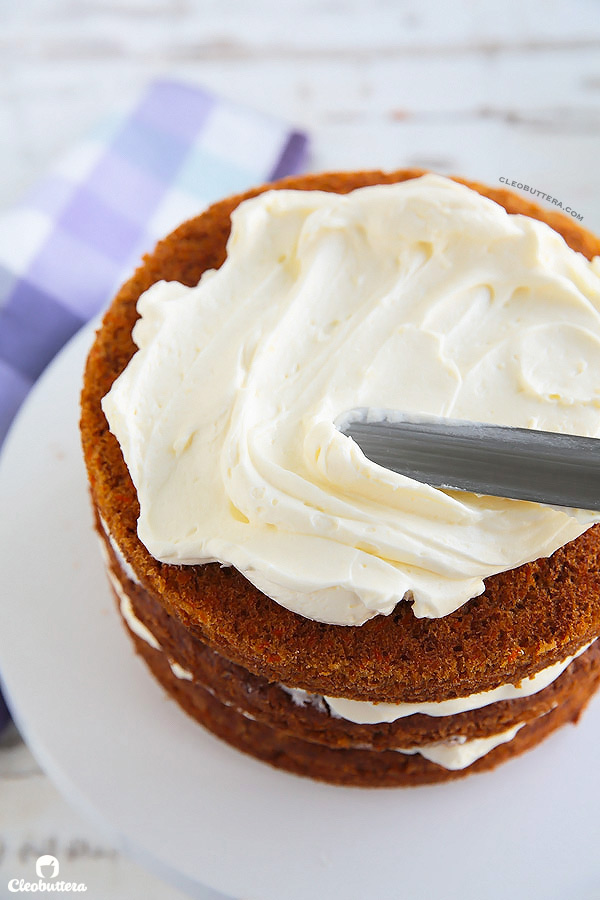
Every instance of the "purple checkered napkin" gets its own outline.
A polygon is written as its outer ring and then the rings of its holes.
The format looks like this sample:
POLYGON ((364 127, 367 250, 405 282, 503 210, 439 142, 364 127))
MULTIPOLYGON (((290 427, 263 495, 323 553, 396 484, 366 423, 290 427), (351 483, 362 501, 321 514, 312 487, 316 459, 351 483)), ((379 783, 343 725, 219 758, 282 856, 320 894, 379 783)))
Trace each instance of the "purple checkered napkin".
POLYGON ((302 169, 308 139, 284 123, 215 96, 198 87, 169 81, 153 82, 129 114, 114 117, 65 157, 20 205, 0 216, 0 444, 18 407, 45 366, 79 327, 104 307, 120 283, 133 270, 140 257, 173 228, 217 199, 302 169))
MULTIPOLYGON (((306 155, 307 137, 275 119, 214 96, 200 88, 168 80, 152 83, 135 106, 125 115, 115 116, 67 155, 19 206, 0 215, 0 445, 21 402, 46 365, 77 330, 107 304, 116 289, 159 238, 215 200, 300 170, 306 155)), ((5 717, 0 696, 0 728, 5 717)))

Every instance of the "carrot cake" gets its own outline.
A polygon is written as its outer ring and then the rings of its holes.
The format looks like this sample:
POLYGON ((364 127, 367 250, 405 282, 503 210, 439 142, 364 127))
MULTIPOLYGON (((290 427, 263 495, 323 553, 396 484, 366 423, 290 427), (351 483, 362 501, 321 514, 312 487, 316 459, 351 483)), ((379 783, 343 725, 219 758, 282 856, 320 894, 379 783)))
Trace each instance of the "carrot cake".
POLYGON ((88 358, 82 396, 82 440, 97 524, 116 601, 136 648, 160 682, 190 715, 233 746, 289 771, 343 785, 382 786, 436 782, 487 769, 533 746, 562 723, 577 720, 600 680, 600 514, 432 488, 375 465, 336 426, 347 409, 377 407, 595 436, 600 426, 600 241, 575 223, 506 191, 417 171, 319 174, 287 179, 220 202, 161 241, 111 303, 88 358))

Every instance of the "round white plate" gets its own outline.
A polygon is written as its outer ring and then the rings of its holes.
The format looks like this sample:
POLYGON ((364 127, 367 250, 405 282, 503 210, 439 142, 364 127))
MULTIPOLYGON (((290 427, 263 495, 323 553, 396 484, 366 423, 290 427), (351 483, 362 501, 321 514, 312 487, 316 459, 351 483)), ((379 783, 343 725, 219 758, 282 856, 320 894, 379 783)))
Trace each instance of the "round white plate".
POLYGON ((93 530, 77 429, 80 376, 91 334, 88 328, 65 349, 36 386, 9 436, 0 465, 0 665, 9 700, 34 754, 71 801, 110 828, 119 845, 203 899, 216 896, 202 884, 243 900, 372 900, 475 900, 598 898, 600 869, 598 812, 600 781, 597 748, 600 737, 600 702, 592 703, 578 728, 565 727, 535 750, 491 772, 446 785, 410 789, 362 790, 329 786, 285 774, 241 754, 204 731, 169 700, 134 653, 111 600, 93 530))

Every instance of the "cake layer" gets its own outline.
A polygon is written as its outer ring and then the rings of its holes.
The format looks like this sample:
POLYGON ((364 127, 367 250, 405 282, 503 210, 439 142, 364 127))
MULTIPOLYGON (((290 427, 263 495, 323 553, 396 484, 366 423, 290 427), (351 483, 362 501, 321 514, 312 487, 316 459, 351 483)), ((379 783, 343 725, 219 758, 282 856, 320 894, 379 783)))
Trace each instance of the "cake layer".
MULTIPOLYGON (((547 558, 487 578, 485 592, 445 618, 437 620, 415 619, 408 602, 400 602, 388 617, 379 616, 359 628, 325 625, 305 619, 273 603, 234 570, 212 565, 179 567, 156 562, 136 537, 138 509, 136 494, 115 439, 108 431, 99 403, 135 351, 131 338, 138 296, 158 279, 175 280, 193 286, 206 269, 218 267, 224 259, 230 212, 244 197, 228 199, 180 228, 159 245, 135 276, 125 285, 109 311, 89 357, 82 400, 82 436, 94 502, 133 571, 151 595, 195 637, 253 674, 318 694, 344 697, 352 700, 395 703, 441 701, 491 689, 500 683, 517 682, 576 653, 600 634, 600 532, 597 525, 547 558)), ((600 253, 599 240, 556 213, 548 213, 511 194, 470 185, 515 212, 533 216, 557 228, 569 245, 589 258, 600 253)), ((274 186, 344 192, 368 184, 402 181, 421 172, 373 172, 289 179, 274 186)))
POLYGON ((411 749, 453 739, 469 741, 487 739, 534 721, 566 702, 571 694, 584 688, 590 693, 600 678, 600 644, 595 644, 577 658, 548 686, 527 697, 491 703, 487 706, 453 715, 431 717, 420 713, 401 718, 395 722, 359 725, 334 715, 322 696, 307 695, 276 683, 270 683, 229 661, 192 635, 139 585, 130 580, 116 555, 114 546, 103 532, 101 536, 109 565, 112 585, 119 602, 120 610, 130 632, 152 649, 164 656, 176 678, 190 681, 212 694, 223 705, 234 708, 241 714, 291 736, 336 748, 369 746, 376 751, 394 748, 411 749))
POLYGON ((137 652, 142 656, 154 675, 173 699, 192 717, 217 736, 236 748, 263 761, 292 773, 340 785, 363 787, 413 786, 453 780, 469 773, 485 771, 533 747, 562 724, 577 721, 597 684, 598 675, 590 682, 582 681, 563 704, 518 729, 514 737, 501 743, 464 768, 446 768, 417 753, 408 754, 392 750, 379 751, 371 749, 335 748, 297 738, 254 719, 234 706, 227 706, 199 684, 178 676, 169 663, 168 657, 132 633, 137 652))

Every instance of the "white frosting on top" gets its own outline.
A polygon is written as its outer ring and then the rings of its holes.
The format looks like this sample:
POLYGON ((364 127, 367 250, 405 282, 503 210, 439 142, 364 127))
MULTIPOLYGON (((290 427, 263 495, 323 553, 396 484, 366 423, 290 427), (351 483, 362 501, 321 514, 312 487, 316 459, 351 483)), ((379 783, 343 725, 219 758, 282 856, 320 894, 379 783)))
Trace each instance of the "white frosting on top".
POLYGON ((389 614, 404 596, 412 597, 415 616, 444 616, 484 590, 483 578, 553 552, 598 520, 598 514, 436 489, 372 464, 332 423, 347 409, 369 406, 592 436, 600 434, 600 267, 569 249, 561 237, 540 222, 506 213, 499 205, 448 179, 429 175, 399 184, 364 188, 345 195, 320 192, 270 191, 244 203, 234 212, 226 262, 190 289, 176 283, 158 283, 140 298, 133 337, 139 349, 102 404, 111 428, 119 441, 140 500, 139 537, 154 557, 170 564, 190 564, 215 561, 234 566, 275 601, 306 617, 333 624, 358 625, 378 614, 389 614))

